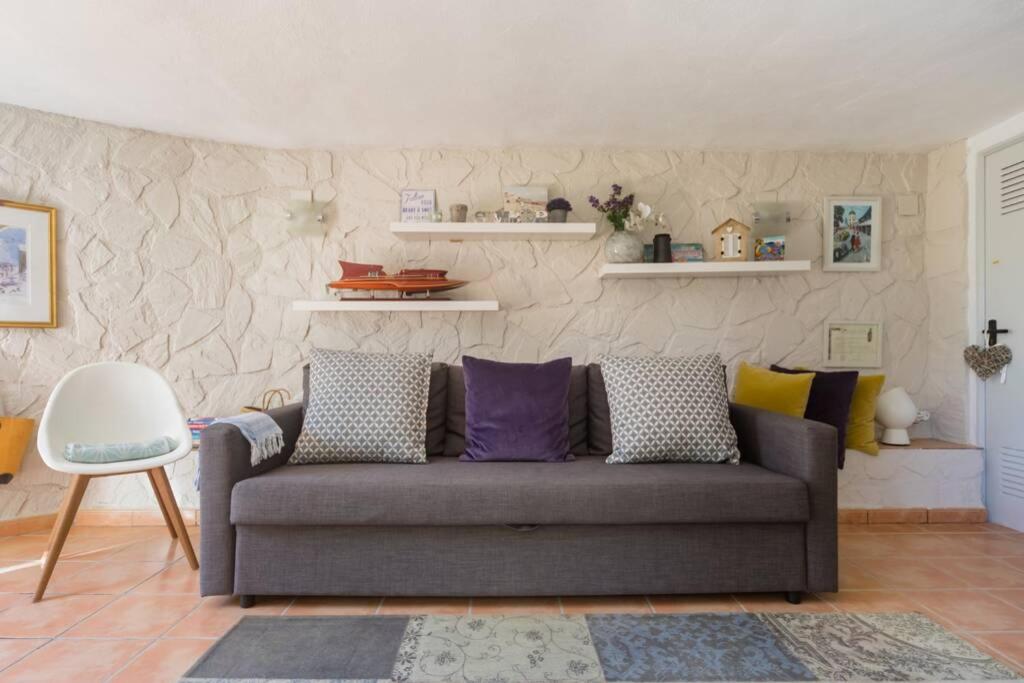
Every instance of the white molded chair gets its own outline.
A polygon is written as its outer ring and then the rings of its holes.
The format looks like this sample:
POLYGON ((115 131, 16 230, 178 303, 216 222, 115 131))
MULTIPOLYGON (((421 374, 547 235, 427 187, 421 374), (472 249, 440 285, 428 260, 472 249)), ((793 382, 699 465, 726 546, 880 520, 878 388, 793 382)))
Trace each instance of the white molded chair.
POLYGON ((40 422, 37 445, 44 462, 52 469, 73 475, 51 534, 41 576, 33 601, 39 601, 43 595, 90 479, 96 477, 142 472, 147 473, 171 536, 178 539, 192 569, 198 569, 198 563, 163 467, 189 455, 192 446, 191 433, 171 387, 157 371, 141 365, 123 362, 102 362, 77 368, 61 379, 52 392, 40 422), (92 444, 147 441, 162 436, 172 436, 180 444, 173 452, 155 457, 114 463, 90 464, 69 462, 64 457, 65 446, 72 442, 92 444))

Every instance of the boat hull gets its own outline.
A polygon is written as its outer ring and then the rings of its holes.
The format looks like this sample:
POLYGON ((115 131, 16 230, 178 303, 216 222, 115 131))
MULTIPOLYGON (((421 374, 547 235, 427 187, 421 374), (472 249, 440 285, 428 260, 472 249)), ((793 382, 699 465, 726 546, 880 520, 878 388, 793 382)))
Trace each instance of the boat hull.
POLYGON ((334 290, 344 290, 370 292, 397 292, 403 296, 414 294, 427 294, 452 290, 467 285, 467 281, 447 279, 445 270, 425 269, 414 269, 402 270, 396 275, 388 275, 380 265, 339 261, 342 268, 342 277, 338 280, 328 283, 327 288, 334 290))

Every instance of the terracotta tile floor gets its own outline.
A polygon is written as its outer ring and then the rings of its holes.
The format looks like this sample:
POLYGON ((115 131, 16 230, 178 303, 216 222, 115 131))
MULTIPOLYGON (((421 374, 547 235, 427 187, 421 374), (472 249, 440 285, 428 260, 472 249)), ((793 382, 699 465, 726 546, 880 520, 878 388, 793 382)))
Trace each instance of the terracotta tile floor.
MULTIPOLYGON (((46 542, 46 533, 0 538, 0 681, 176 681, 201 653, 243 615, 330 615, 423 613, 456 614, 628 612, 773 611, 856 612, 919 611, 1024 673, 1024 535, 992 524, 884 525, 840 527, 840 592, 807 597, 801 606, 788 605, 780 594, 690 596, 437 599, 326 598, 260 599, 255 607, 244 612, 231 597, 198 597, 198 574, 190 570, 163 527, 76 527, 72 533, 43 603, 33 605, 29 600, 39 574, 38 561, 46 542)), ((191 528, 193 543, 198 544, 198 532, 191 528)))

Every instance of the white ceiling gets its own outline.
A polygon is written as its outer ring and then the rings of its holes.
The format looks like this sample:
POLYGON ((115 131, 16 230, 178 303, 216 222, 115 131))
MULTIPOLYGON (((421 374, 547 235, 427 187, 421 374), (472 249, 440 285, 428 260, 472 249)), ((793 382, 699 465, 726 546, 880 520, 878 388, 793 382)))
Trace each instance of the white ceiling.
POLYGON ((584 145, 732 148, 851 148, 920 149, 965 137, 1024 110, 1024 1, 1004 0, 419 0, 4 0, 0 17, 0 101, 95 120, 190 136, 284 148, 325 148, 349 145, 584 145))

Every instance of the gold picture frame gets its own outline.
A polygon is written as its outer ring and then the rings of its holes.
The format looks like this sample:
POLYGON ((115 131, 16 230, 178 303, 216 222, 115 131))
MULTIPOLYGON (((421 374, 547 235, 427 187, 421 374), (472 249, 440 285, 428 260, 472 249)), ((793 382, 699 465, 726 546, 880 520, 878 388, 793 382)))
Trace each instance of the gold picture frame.
POLYGON ((0 327, 27 328, 57 328, 57 307, 56 208, 8 200, 0 200, 0 238, 7 229, 20 229, 25 233, 21 238, 22 250, 27 256, 17 265, 0 253, 0 327), (48 289, 48 297, 34 303, 30 298, 24 305, 5 299, 13 299, 20 289, 26 289, 30 292, 35 288, 48 289), (47 253, 35 257, 28 245, 41 238, 44 232, 46 236, 47 253), (27 212, 22 221, 12 220, 17 217, 17 212, 27 212), (34 275, 34 270, 44 266, 48 272, 34 275), (15 296, 3 290, 13 288, 15 296), (4 282, 12 283, 5 287, 4 282))

